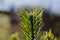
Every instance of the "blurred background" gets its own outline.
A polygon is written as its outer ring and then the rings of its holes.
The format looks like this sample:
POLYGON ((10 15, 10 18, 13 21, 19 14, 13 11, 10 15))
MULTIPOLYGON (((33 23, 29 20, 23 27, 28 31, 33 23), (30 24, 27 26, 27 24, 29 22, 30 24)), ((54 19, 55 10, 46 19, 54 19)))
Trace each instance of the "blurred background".
POLYGON ((60 40, 60 31, 59 33, 60 29, 60 1, 58 0, 0 0, 0 40, 60 40))

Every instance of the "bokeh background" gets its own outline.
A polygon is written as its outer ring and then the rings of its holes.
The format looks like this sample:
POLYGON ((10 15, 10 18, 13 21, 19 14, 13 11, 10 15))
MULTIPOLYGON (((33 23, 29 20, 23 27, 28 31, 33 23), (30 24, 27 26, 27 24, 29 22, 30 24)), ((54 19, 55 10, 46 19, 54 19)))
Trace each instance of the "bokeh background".
POLYGON ((55 0, 0 0, 0 11, 10 11, 12 7, 13 9, 14 7, 14 13, 15 11, 18 15, 20 19, 20 30, 18 34, 18 31, 15 32, 9 36, 9 40, 60 40, 59 36, 58 38, 54 37, 54 34, 51 33, 51 29, 47 32, 43 32, 40 30, 44 25, 43 18, 42 20, 43 16, 42 18, 43 14, 42 16, 44 9, 49 10, 51 11, 49 12, 54 12, 54 15, 56 15, 60 16, 60 1, 58 0, 59 1, 55 0))

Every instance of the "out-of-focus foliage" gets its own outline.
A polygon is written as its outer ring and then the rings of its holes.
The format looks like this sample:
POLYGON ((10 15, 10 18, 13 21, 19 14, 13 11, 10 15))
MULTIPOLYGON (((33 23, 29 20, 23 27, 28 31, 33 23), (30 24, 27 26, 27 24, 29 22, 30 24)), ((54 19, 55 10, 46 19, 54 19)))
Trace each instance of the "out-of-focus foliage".
POLYGON ((9 40, 18 40, 18 32, 17 32, 13 34, 9 37, 9 40))

